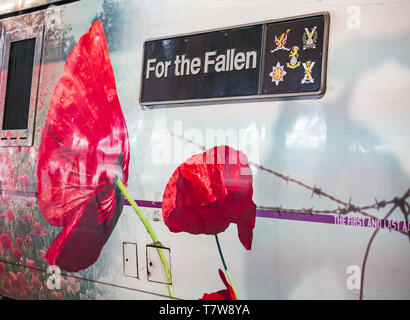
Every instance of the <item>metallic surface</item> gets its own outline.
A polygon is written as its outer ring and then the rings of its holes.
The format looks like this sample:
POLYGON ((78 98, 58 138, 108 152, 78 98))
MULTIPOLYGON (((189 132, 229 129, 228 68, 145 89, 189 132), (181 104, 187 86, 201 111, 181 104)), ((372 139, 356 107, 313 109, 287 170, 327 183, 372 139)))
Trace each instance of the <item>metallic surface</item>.
MULTIPOLYGON (((142 101, 142 85, 145 76, 143 71, 141 72, 140 97, 139 101, 140 105, 149 106, 161 105, 180 104, 180 105, 204 102, 206 103, 221 102, 228 102, 237 100, 241 101, 246 100, 265 100, 269 99, 271 101, 276 98, 281 99, 292 97, 309 98, 320 98, 325 93, 326 87, 326 75, 329 27, 329 21, 330 17, 328 12, 319 12, 315 13, 271 20, 260 21, 249 24, 230 26, 229 29, 232 29, 262 24, 264 29, 266 24, 285 21, 295 19, 305 18, 322 15, 324 18, 324 30, 322 65, 321 85, 319 90, 312 92, 285 93, 277 94, 265 94, 238 96, 216 98, 196 99, 173 100, 165 101, 142 101)), ((189 36, 200 34, 206 32, 211 32, 224 30, 228 29, 225 27, 223 28, 219 28, 197 32, 188 33, 166 36, 166 38, 171 38, 189 36)), ((146 46, 146 42, 164 39, 165 37, 153 38, 148 39, 144 42, 143 51, 146 46)), ((262 42, 262 50, 265 50, 266 42, 266 38, 262 42)), ((259 65, 264 66, 264 62, 262 61, 259 65)), ((262 58, 266 57, 262 53, 262 58)), ((143 64, 141 69, 144 69, 143 64)))
MULTIPOLYGON (((168 179, 179 165, 192 155, 218 144, 226 143, 246 153, 254 165, 253 200, 260 207, 292 209, 302 214, 310 209, 327 211, 323 215, 338 217, 337 209, 345 206, 312 190, 316 187, 346 204, 371 207, 366 212, 380 219, 386 216, 392 206, 379 207, 373 204, 403 196, 410 186, 410 90, 409 37, 409 1, 386 1, 358 0, 353 7, 341 0, 317 1, 228 0, 208 1, 169 0, 157 2, 146 0, 121 0, 115 15, 121 32, 112 34, 115 41, 108 42, 119 98, 130 137, 130 161, 128 189, 135 199, 160 202, 168 179), (330 13, 327 85, 326 94, 320 99, 237 102, 146 108, 138 104, 144 40, 148 39, 276 19, 325 11, 330 13), (353 12, 360 12, 358 24, 353 12), (286 176, 303 183, 294 183, 286 176)), ((361 269, 367 245, 374 229, 346 224, 318 223, 257 216, 252 251, 246 251, 238 240, 236 228, 231 226, 219 237, 231 275, 241 299, 359 299, 359 291, 352 283, 352 265, 361 269)), ((33 259, 44 283, 50 275, 47 271, 48 263, 42 261, 40 251, 48 248, 59 233, 45 222, 34 198, 22 196, 38 192, 35 171, 40 139, 52 93, 64 67, 65 58, 61 41, 71 36, 77 41, 89 28, 94 17, 102 12, 104 1, 79 1, 62 7, 57 16, 59 24, 45 24, 45 36, 33 146, 19 148, 0 147, 0 214, 1 234, 8 232, 15 247, 21 232, 32 237, 34 247, 25 249, 19 261, 10 250, 0 251, 0 260, 10 272, 24 274, 31 284, 34 280, 28 266, 33 259), (20 221, 26 213, 32 217, 33 225, 20 221), (15 221, 6 219, 9 208, 16 215, 15 221), (70 32, 62 33, 63 25, 72 27, 70 32), (42 232, 36 233, 36 222, 42 232)), ((133 210, 126 205, 119 220, 95 265, 75 273, 62 272, 67 286, 60 290, 34 289, 30 298, 101 299, 167 299, 167 285, 148 281, 145 248, 151 241, 133 210), (137 243, 139 278, 125 277, 123 267, 123 242, 137 243)), ((205 293, 223 289, 217 271, 221 266, 214 239, 210 236, 171 233, 162 221, 159 207, 142 207, 164 247, 171 248, 172 280, 177 298, 198 299, 205 293)), ((364 299, 410 299, 410 261, 408 236, 397 231, 381 230, 374 241, 367 261, 364 294, 364 299)), ((405 221, 403 213, 396 209, 388 219, 405 221)), ((0 282, 3 295, 21 298, 19 293, 5 290, 0 282)), ((0 22, 8 28, 19 23, 11 18, 0 22)), ((364 217, 360 212, 348 212, 347 218, 364 217)), ((41 13, 26 18, 36 24, 41 13)), ((7 275, 0 275, 1 282, 7 275)))

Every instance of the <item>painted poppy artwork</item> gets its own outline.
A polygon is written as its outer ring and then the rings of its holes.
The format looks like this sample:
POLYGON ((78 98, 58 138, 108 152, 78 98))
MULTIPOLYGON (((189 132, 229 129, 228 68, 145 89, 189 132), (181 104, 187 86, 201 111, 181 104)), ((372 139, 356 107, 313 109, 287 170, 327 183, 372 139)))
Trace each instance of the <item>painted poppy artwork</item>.
POLYGON ((116 85, 102 24, 98 19, 78 41, 67 60, 62 74, 52 96, 42 136, 38 157, 37 175, 38 181, 38 201, 39 207, 46 221, 55 227, 63 227, 60 233, 48 249, 45 257, 51 265, 57 265, 63 270, 75 272, 87 268, 96 261, 104 245, 110 236, 122 212, 123 200, 120 190, 116 186, 116 181, 119 177, 123 184, 127 185, 129 160, 129 141, 127 129, 117 94, 116 85))
POLYGON ((247 156, 243 153, 228 146, 222 145, 210 149, 203 153, 194 155, 179 166, 169 180, 164 192, 162 205, 163 217, 165 223, 171 232, 187 232, 193 234, 200 234, 215 235, 226 230, 231 223, 237 224, 239 240, 248 251, 252 248, 253 230, 255 226, 256 206, 252 199, 253 192, 251 171, 249 167, 247 156))

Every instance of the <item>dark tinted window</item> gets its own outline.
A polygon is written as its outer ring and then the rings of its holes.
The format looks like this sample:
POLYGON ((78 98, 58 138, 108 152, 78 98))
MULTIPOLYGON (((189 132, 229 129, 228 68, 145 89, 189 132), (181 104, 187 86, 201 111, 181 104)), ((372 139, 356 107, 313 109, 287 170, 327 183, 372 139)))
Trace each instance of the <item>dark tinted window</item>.
POLYGON ((9 63, 8 67, 7 82, 3 123, 2 130, 12 130, 27 129, 28 125, 28 120, 30 101, 32 79, 34 55, 36 40, 35 38, 19 41, 11 42, 10 47, 9 63))

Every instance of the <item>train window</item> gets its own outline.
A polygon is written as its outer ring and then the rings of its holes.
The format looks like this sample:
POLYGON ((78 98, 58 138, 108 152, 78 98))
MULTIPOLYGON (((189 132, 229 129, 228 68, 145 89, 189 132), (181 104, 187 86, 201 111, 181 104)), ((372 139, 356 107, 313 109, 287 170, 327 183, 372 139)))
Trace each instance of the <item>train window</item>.
POLYGON ((43 35, 43 26, 35 26, 29 28, 6 32, 0 44, 1 61, 0 66, 1 75, 0 96, 0 146, 30 146, 32 145, 39 76, 43 35))
POLYGON ((28 116, 29 110, 32 76, 34 57, 35 39, 28 39, 10 43, 10 50, 8 71, 4 109, 3 116, 3 130, 10 130, 27 129, 28 116))

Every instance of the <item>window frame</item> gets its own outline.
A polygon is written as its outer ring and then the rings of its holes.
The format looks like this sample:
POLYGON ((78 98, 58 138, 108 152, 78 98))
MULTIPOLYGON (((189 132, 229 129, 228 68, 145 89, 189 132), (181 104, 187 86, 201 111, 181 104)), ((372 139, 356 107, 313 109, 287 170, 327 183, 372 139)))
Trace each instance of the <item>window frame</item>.
POLYGON ((36 111, 41 63, 44 35, 44 25, 34 25, 20 29, 7 31, 2 30, 2 36, 0 42, 0 68, 1 72, 0 83, 0 147, 5 146, 32 146, 34 135, 35 115, 36 111), (5 107, 5 102, 7 86, 8 72, 10 52, 11 43, 23 40, 31 39, 35 38, 36 42, 34 52, 33 68, 28 116, 27 129, 13 130, 3 130, 3 122, 5 107))

